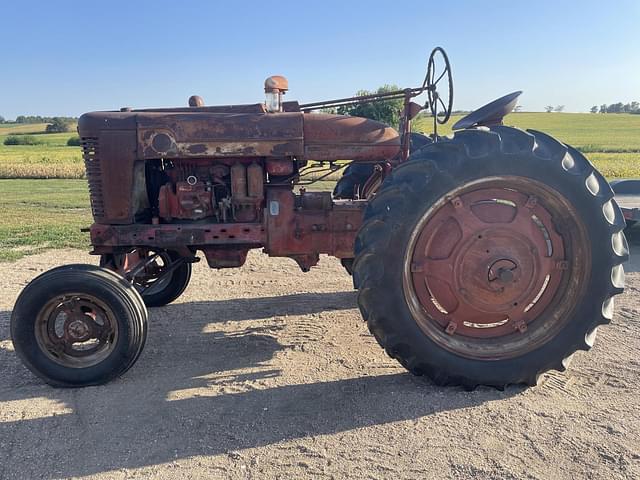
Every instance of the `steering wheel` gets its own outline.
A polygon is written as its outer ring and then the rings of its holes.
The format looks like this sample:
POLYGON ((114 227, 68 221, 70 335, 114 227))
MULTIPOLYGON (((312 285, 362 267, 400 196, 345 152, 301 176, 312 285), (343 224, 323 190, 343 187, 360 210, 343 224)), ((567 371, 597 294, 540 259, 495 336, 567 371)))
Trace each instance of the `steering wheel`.
POLYGON ((449 60, 444 50, 440 47, 435 47, 431 53, 428 62, 427 72, 421 89, 427 89, 429 107, 433 116, 437 122, 442 125, 448 121, 452 113, 453 101, 453 84, 451 68, 449 60), (443 90, 446 94, 446 98, 444 101, 438 88, 439 84, 442 80, 446 80, 447 85, 443 90), (442 64, 442 73, 437 73, 440 69, 440 64, 442 64), (442 109, 439 112, 439 105, 442 109))

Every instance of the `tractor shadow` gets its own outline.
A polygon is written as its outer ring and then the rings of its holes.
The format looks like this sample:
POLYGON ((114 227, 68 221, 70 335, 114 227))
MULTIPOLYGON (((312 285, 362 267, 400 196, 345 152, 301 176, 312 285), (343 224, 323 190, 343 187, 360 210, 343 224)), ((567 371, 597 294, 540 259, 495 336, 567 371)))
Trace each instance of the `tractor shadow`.
MULTIPOLYGON (((260 329, 242 324, 245 320, 270 318, 275 315, 306 315, 324 311, 356 308, 353 292, 338 292, 186 303, 151 310, 149 339, 141 359, 124 377, 105 386, 76 389, 52 389, 27 372, 5 341, 0 349, 0 478, 58 478, 89 475, 121 469, 151 466, 200 455, 231 454, 230 461, 242 461, 240 450, 405 420, 416 420, 439 412, 460 409, 521 393, 521 388, 509 388, 504 393, 488 388, 468 393, 456 388, 437 387, 426 380, 403 373, 361 376, 313 383, 284 383, 279 365, 286 364, 289 347, 278 341, 279 323, 261 322, 260 329), (236 322, 232 331, 218 327, 219 322, 236 322), (53 415, 52 404, 65 410, 53 415)), ((0 322, 0 338, 8 337, 8 320, 0 322)), ((2 311, 2 319, 10 317, 2 311)))

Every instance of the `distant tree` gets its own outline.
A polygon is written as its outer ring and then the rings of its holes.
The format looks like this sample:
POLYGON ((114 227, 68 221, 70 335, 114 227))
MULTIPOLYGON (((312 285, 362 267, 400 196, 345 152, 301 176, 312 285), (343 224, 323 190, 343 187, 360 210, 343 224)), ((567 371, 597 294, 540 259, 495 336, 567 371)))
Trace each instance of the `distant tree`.
POLYGON ((6 119, 2 116, 0 114, 0 124, 2 124, 6 123, 6 119))
POLYGON ((624 104, 621 102, 617 102, 619 103, 612 104, 607 107, 607 113, 622 113, 624 110, 624 104))
POLYGON ((54 117, 51 122, 51 123, 47 125, 46 130, 47 133, 55 133, 66 132, 70 130, 70 126, 68 121, 61 117, 54 117))
POLYGON ((599 107, 599 113, 633 113, 637 114, 640 113, 640 103, 637 101, 627 102, 629 103, 618 102, 610 105, 604 104, 599 107))
POLYGON ((599 109, 600 108, 596 105, 595 104, 592 108, 591 106, 590 112, 596 114, 594 113, 598 113, 599 109))
POLYGON ((22 124, 47 123, 47 119, 43 117, 39 116, 29 116, 21 115, 17 117, 16 118, 16 123, 22 124))
POLYGON ((556 107, 549 105, 545 107, 545 110, 547 113, 551 113, 554 109, 556 107))
MULTIPOLYGON (((338 107, 337 114, 363 117, 379 121, 386 124, 397 128, 399 124, 403 103, 403 99, 396 99, 378 102, 343 106, 338 107)), ((369 95, 373 93, 385 93, 400 89, 395 85, 384 85, 373 92, 362 90, 357 92, 355 96, 360 96, 369 95)))
POLYGON ((565 107, 564 105, 557 105, 554 109, 555 112, 563 112, 565 107))
POLYGON ((20 115, 16 117, 15 123, 22 124, 52 123, 53 123, 56 118, 58 118, 70 123, 77 121, 77 118, 73 117, 45 117, 37 115, 35 116, 30 116, 20 115))

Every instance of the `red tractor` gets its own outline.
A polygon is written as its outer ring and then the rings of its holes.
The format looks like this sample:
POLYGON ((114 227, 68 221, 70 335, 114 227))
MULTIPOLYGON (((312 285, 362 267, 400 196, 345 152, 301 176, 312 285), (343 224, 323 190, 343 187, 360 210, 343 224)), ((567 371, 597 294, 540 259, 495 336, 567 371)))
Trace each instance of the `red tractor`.
POLYGON ((67 265, 37 276, 20 294, 12 314, 11 327, 14 348, 29 369, 53 386, 72 387, 101 384, 125 373, 142 353, 147 331, 147 306, 162 306, 178 298, 189 282, 192 264, 202 254, 212 269, 241 267, 250 249, 261 248, 269 256, 293 258, 307 272, 323 253, 338 257, 353 276, 360 311, 379 344, 413 374, 429 376, 436 384, 503 387, 508 384, 534 385, 543 371, 564 369, 574 352, 591 348, 599 326, 611 322, 614 296, 622 292, 628 249, 622 230, 625 224, 608 183, 579 151, 543 133, 502 126, 502 119, 513 109, 520 91, 496 100, 455 123, 453 136, 438 136, 436 127, 449 119, 453 101, 451 70, 444 51, 437 47, 429 58, 426 78, 421 86, 387 93, 306 104, 282 101, 288 86, 285 77, 273 76, 265 81, 266 103, 210 107, 195 95, 186 107, 96 112, 82 115, 79 125, 94 220, 89 230, 94 254, 101 257, 101 266, 67 265), (315 112, 341 106, 403 98, 404 106, 399 130, 366 118, 315 112), (306 191, 308 174, 324 168, 328 174, 349 165, 334 192, 306 191), (411 121, 426 108, 433 115, 434 133, 429 137, 411 132, 411 121), (425 103, 412 101, 424 93, 425 103))

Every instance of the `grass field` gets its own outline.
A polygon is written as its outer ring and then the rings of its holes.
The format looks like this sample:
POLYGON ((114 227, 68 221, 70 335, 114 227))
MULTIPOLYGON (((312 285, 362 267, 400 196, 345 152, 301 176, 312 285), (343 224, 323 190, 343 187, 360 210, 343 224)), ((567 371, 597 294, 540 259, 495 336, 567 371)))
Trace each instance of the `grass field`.
MULTIPOLYGON (((603 115, 586 113, 525 113, 512 113, 505 118, 504 124, 526 129, 530 129, 542 131, 556 137, 565 143, 570 144, 582 151, 593 152, 640 152, 640 115, 628 114, 607 114, 603 115)), ((421 118, 414 124, 417 131, 432 132, 432 122, 430 118, 421 118)), ((443 133, 447 134, 451 132, 451 127, 460 117, 454 115, 447 125, 441 127, 443 133)))
MULTIPOLYGON (((549 134, 568 144, 572 145, 584 153, 587 157, 608 179, 640 177, 640 115, 624 114, 612 114, 604 115, 596 114, 556 113, 515 113, 505 117, 505 124, 525 129, 539 130, 549 134)), ((432 122, 430 118, 422 118, 413 124, 416 131, 432 132, 432 122)), ((445 134, 451 133, 450 127, 461 117, 454 117, 441 130, 445 134)))
POLYGON ((27 179, 13 180, 2 179, 0 183, 0 261, 11 261, 26 255, 40 252, 48 249, 68 247, 88 248, 88 234, 79 232, 81 228, 89 226, 92 222, 86 182, 82 180, 63 179, 47 180, 31 180, 27 179))

